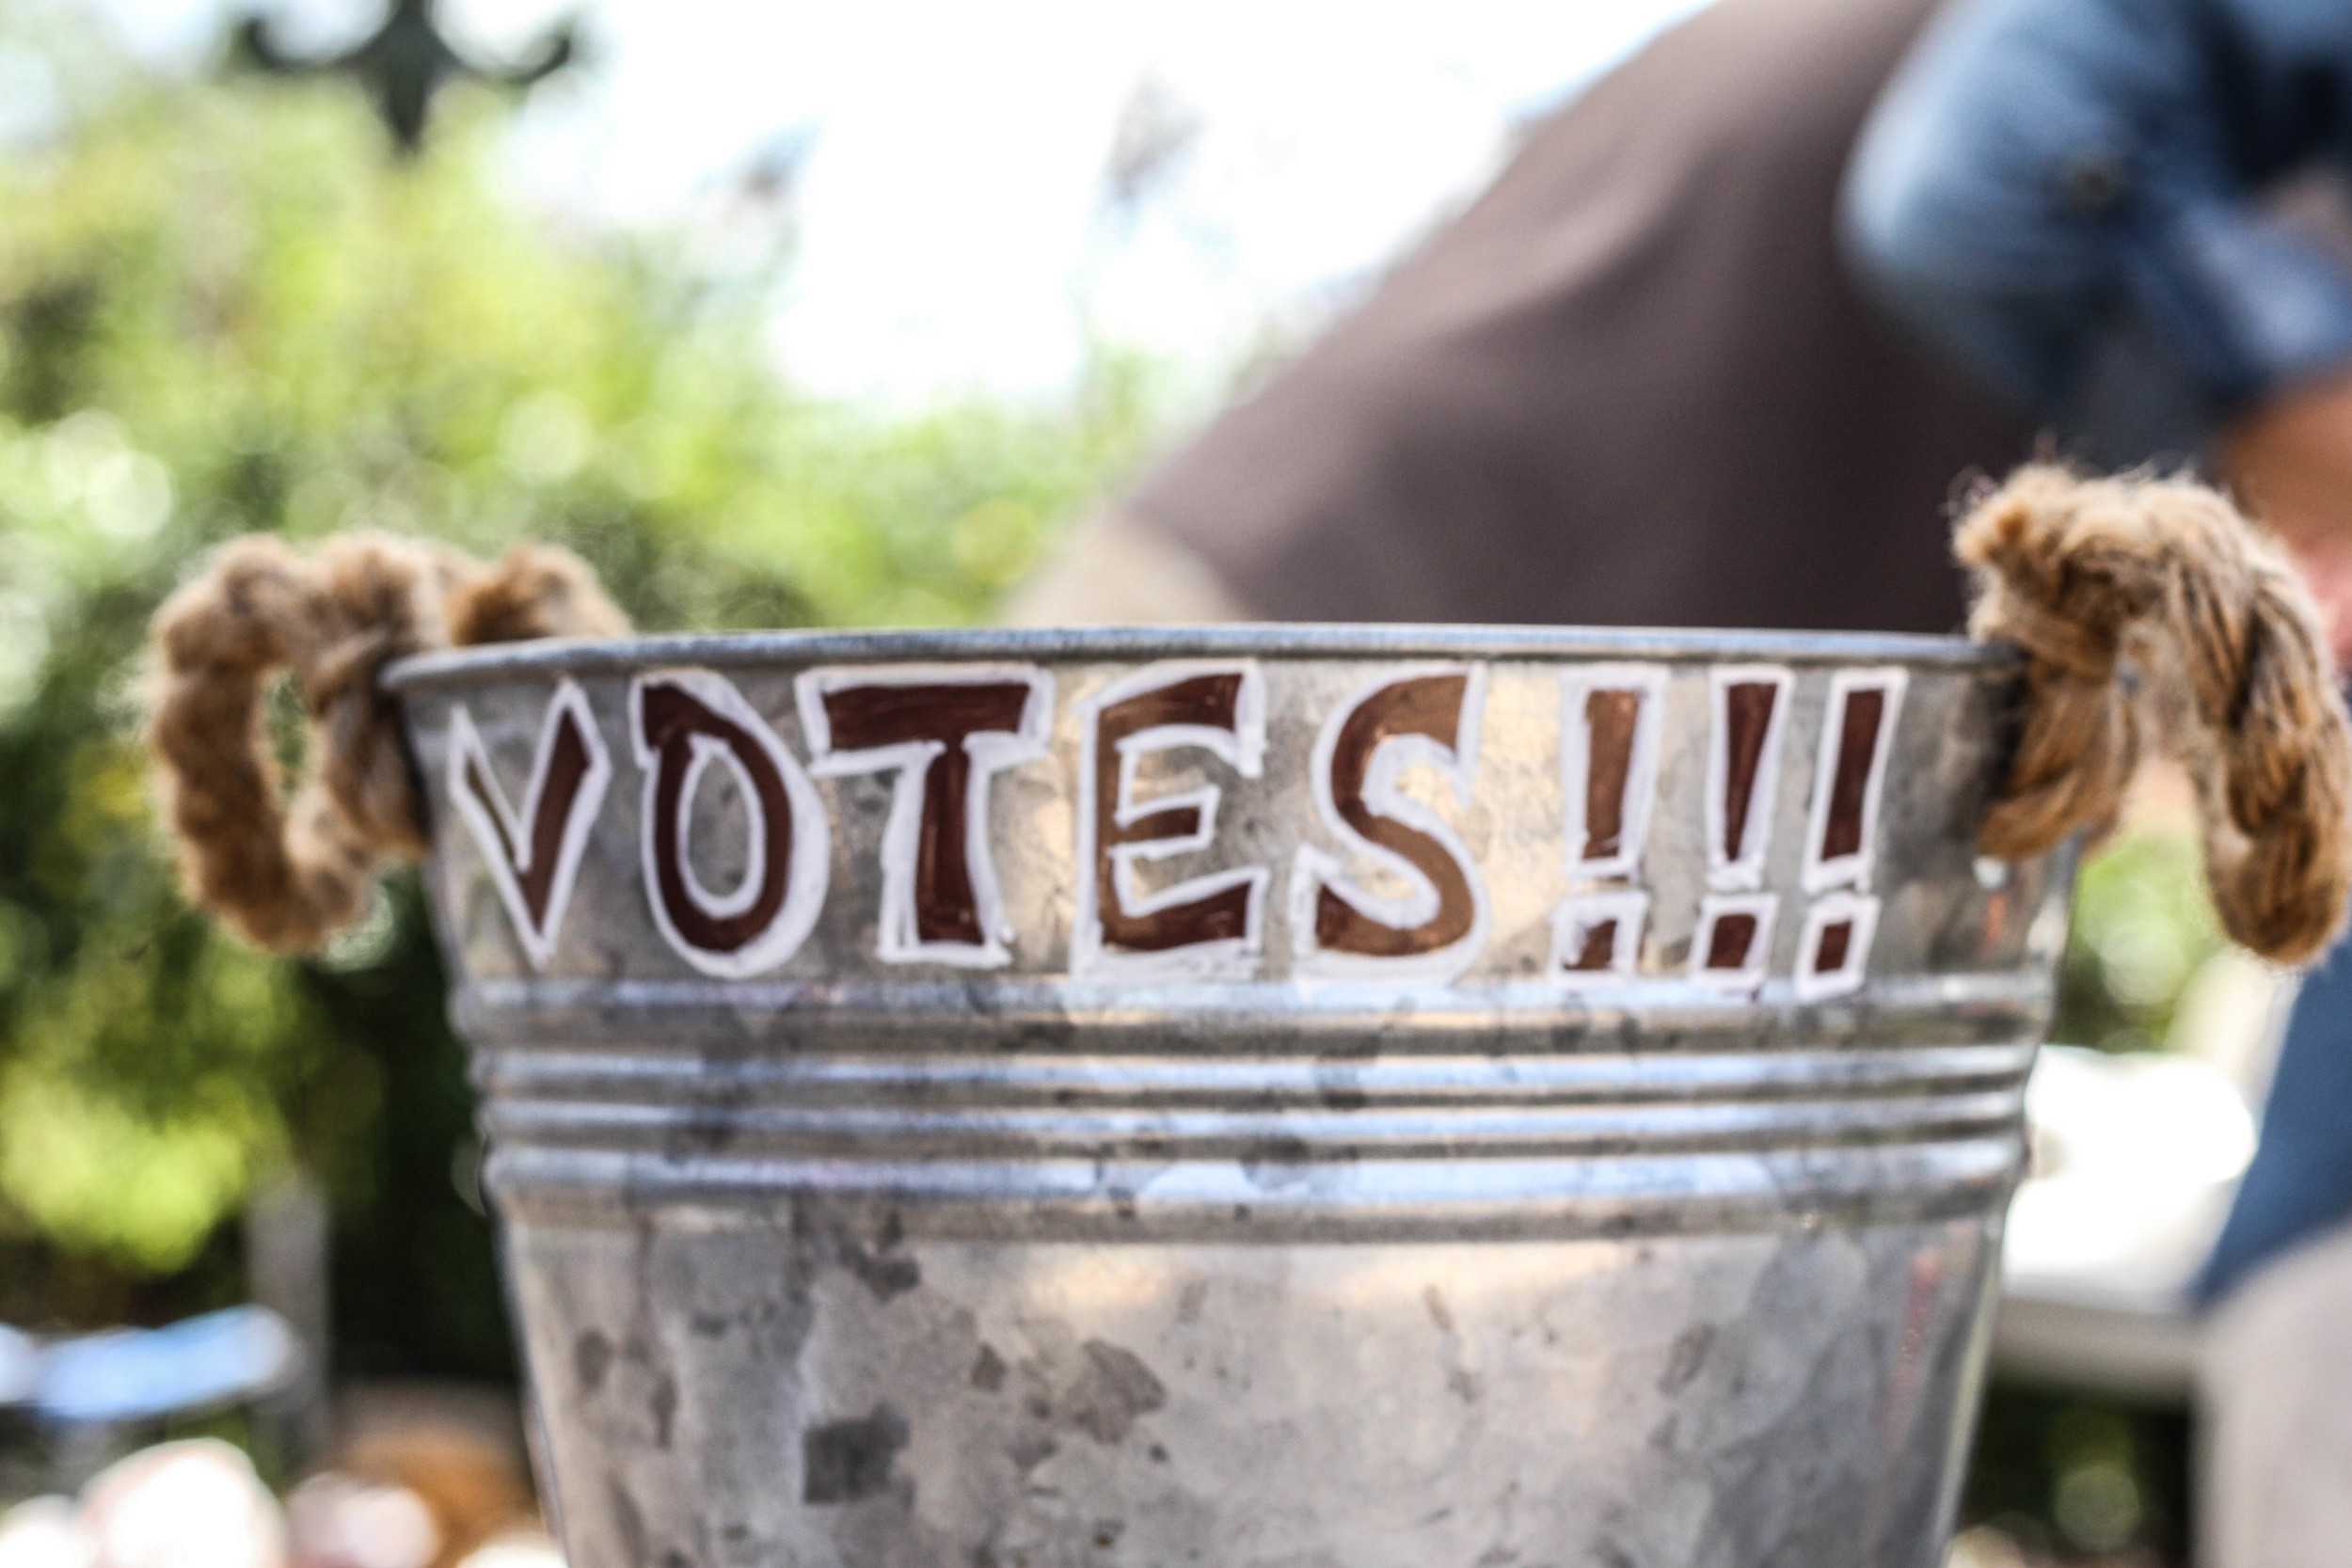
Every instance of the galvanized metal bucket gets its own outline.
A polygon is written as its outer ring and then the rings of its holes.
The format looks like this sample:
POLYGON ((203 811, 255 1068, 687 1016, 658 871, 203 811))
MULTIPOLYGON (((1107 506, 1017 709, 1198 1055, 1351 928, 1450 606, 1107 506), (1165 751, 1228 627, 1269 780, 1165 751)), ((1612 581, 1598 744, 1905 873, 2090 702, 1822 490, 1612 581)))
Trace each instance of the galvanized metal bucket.
POLYGON ((481 1087, 508 1271, 544 1431, 543 1475, 575 1568, 1061 1568, 1200 1563, 1210 1568, 1926 1568, 1941 1556, 1981 1368, 2001 1214, 2021 1164, 2020 1093, 2050 1002, 2068 868, 1979 863, 1972 830, 1998 766, 2006 666, 1965 643, 1916 639, 1288 627, 1164 632, 771 635, 544 645, 426 657, 392 672, 437 824, 429 879, 481 1087))

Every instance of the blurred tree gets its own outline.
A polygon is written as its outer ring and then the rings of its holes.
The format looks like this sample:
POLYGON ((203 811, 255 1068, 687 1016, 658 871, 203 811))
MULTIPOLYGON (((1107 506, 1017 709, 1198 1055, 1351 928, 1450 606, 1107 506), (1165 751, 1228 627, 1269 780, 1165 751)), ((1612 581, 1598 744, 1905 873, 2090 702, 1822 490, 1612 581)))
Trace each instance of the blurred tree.
MULTIPOLYGON (((316 964, 258 958, 215 935, 176 897, 148 815, 131 698, 144 618, 209 545, 246 529, 310 536, 359 525, 428 531, 487 552, 523 535, 564 541, 592 560, 644 625, 694 627, 968 621, 1025 568, 1048 533, 1137 455, 1150 420, 1149 377, 1107 354, 1065 407, 952 406, 890 419, 797 396, 764 343, 766 279, 698 276, 679 240, 572 234, 503 200, 485 175, 495 119, 482 88, 450 88, 438 131, 417 160, 388 166, 365 103, 341 87, 163 83, 123 69, 74 74, 56 121, 0 159, 0 1313, 99 1321, 202 1306, 235 1291, 232 1217, 256 1181, 295 1161, 326 1179, 338 1207, 337 1319, 350 1366, 493 1373, 508 1354, 473 1178, 469 1101, 413 887, 396 885, 377 918, 316 964)), ((0 50, 61 47, 53 28, 13 37, 0 8, 0 50)))

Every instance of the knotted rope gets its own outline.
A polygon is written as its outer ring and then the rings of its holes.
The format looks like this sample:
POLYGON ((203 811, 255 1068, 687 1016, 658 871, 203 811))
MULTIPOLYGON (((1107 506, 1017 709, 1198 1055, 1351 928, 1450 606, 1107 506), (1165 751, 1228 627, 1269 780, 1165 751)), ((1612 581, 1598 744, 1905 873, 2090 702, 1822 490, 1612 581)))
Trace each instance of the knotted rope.
POLYGON ((2011 643, 2026 654, 2023 710, 2007 782, 1980 826, 1979 846, 1994 858, 2024 859, 2048 851, 2074 832, 2112 821, 2139 759, 2143 730, 2156 727, 2197 786, 2208 882, 2223 928, 2253 952, 2286 964, 2315 958, 2340 931, 2352 886, 2352 736, 2316 607, 2278 545, 2217 492, 2190 482, 2147 478, 2085 479, 2050 465, 2032 465, 1979 497, 1957 524, 1954 548, 1979 587, 1970 630, 1979 640, 2011 643))
POLYGON ((582 562, 560 548, 522 545, 490 566, 445 546, 363 532, 332 539, 305 558, 273 536, 246 536, 224 547, 204 574, 167 599, 152 624, 148 732, 165 813, 178 844, 183 879, 192 898, 258 946, 284 952, 312 951, 363 913, 373 879, 385 859, 421 857, 428 843, 418 786, 400 735, 397 706, 375 681, 386 662, 427 649, 560 635, 619 635, 628 626, 582 562), (267 685, 281 670, 292 679, 309 715, 309 779, 286 800, 263 723, 267 685))

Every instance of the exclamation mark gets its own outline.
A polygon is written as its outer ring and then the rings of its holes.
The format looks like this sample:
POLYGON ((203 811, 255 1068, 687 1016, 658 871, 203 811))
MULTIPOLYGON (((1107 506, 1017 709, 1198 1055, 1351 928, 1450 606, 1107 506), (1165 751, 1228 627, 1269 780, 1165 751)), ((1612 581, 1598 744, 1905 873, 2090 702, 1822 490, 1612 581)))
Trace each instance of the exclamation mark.
POLYGON ((1881 904, 1869 892, 1875 859, 1879 808, 1906 676, 1899 669, 1843 673, 1833 677, 1814 784, 1802 886, 1810 894, 1822 895, 1810 905, 1800 942, 1794 988, 1801 1000, 1811 1000, 1851 992, 1862 986, 1881 904))
POLYGON ((1573 890, 1554 912, 1552 967, 1570 985, 1629 976, 1636 971, 1648 895, 1631 882, 1638 873, 1656 786, 1664 673, 1649 666, 1597 666, 1564 678, 1562 766, 1565 807, 1567 868, 1573 890))
POLYGON ((1760 983, 1769 956, 1777 898, 1760 891, 1771 836, 1790 673, 1780 667, 1748 666, 1720 669, 1711 675, 1710 734, 1705 815, 1710 895, 1703 899, 1692 951, 1693 978, 1726 989, 1750 990, 1760 983))

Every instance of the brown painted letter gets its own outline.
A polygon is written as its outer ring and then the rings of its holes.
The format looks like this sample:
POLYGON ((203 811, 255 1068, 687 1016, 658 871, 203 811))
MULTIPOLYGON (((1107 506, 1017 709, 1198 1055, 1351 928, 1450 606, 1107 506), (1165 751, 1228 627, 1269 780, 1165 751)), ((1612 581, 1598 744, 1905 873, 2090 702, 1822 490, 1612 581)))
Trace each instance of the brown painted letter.
POLYGON ((1138 746, 1199 745, 1182 736, 1159 737, 1152 733, 1175 728, 1221 732, 1232 736, 1241 772, 1254 776, 1256 738, 1246 695, 1251 673, 1235 666, 1185 675, 1104 703, 1095 713, 1089 744, 1093 916, 1102 950, 1136 954, 1168 954, 1213 943, 1246 942, 1253 937, 1253 914, 1265 879, 1262 871, 1225 875, 1199 896, 1131 911, 1120 891, 1120 863, 1155 846, 1203 847, 1210 828, 1209 802, 1197 795, 1140 805, 1125 798, 1122 757, 1138 746))
POLYGON ((640 763, 647 771, 644 830, 645 873, 657 922, 683 957, 707 973, 738 977, 789 958, 812 926, 825 888, 827 825, 812 785, 767 725, 729 683, 706 673, 641 676, 632 691, 632 722, 640 763), (701 887, 687 863, 686 828, 693 803, 688 792, 702 765, 724 759, 738 767, 754 817, 753 859, 737 889, 717 895, 701 887))
POLYGON ((946 957, 924 948, 988 950, 993 938, 976 875, 976 854, 985 880, 989 846, 970 843, 975 790, 985 792, 985 769, 976 778, 975 741, 993 740, 1008 749, 1024 739, 1025 721, 1041 721, 1042 689, 1037 678, 931 683, 861 681, 843 675, 839 684, 813 688, 814 700, 821 703, 827 747, 818 760, 819 773, 871 770, 895 766, 921 774, 895 806, 884 851, 883 948, 885 957, 946 957))
POLYGON ((1340 726, 1328 756, 1327 797, 1340 821, 1361 840, 1406 860, 1437 890, 1437 909, 1425 921, 1401 927, 1374 918, 1327 884, 1318 887, 1313 909, 1315 942, 1325 951, 1380 958, 1404 958, 1449 948, 1472 934, 1479 906, 1466 868, 1449 847, 1427 832, 1375 811, 1366 796, 1373 762, 1383 745, 1392 739, 1421 736, 1452 752, 1459 747, 1470 676, 1465 672, 1405 679, 1380 688, 1359 702, 1340 726))
POLYGON ((486 752, 469 713, 461 705, 452 712, 448 785, 453 806, 473 835, 532 967, 543 968, 549 959, 590 829, 605 793, 612 768, 583 693, 575 682, 561 682, 543 723, 523 807, 516 813, 494 777, 486 752))
MULTIPOLYGON (((498 853, 516 878, 517 894, 535 928, 545 927, 559 861, 558 848, 580 786, 589 772, 589 751, 580 726, 565 713, 555 729, 540 793, 523 826, 527 837, 518 846, 497 812, 485 816, 498 853)), ((468 757, 462 774, 466 790, 474 800, 486 803, 492 800, 493 786, 478 757, 468 757)))

